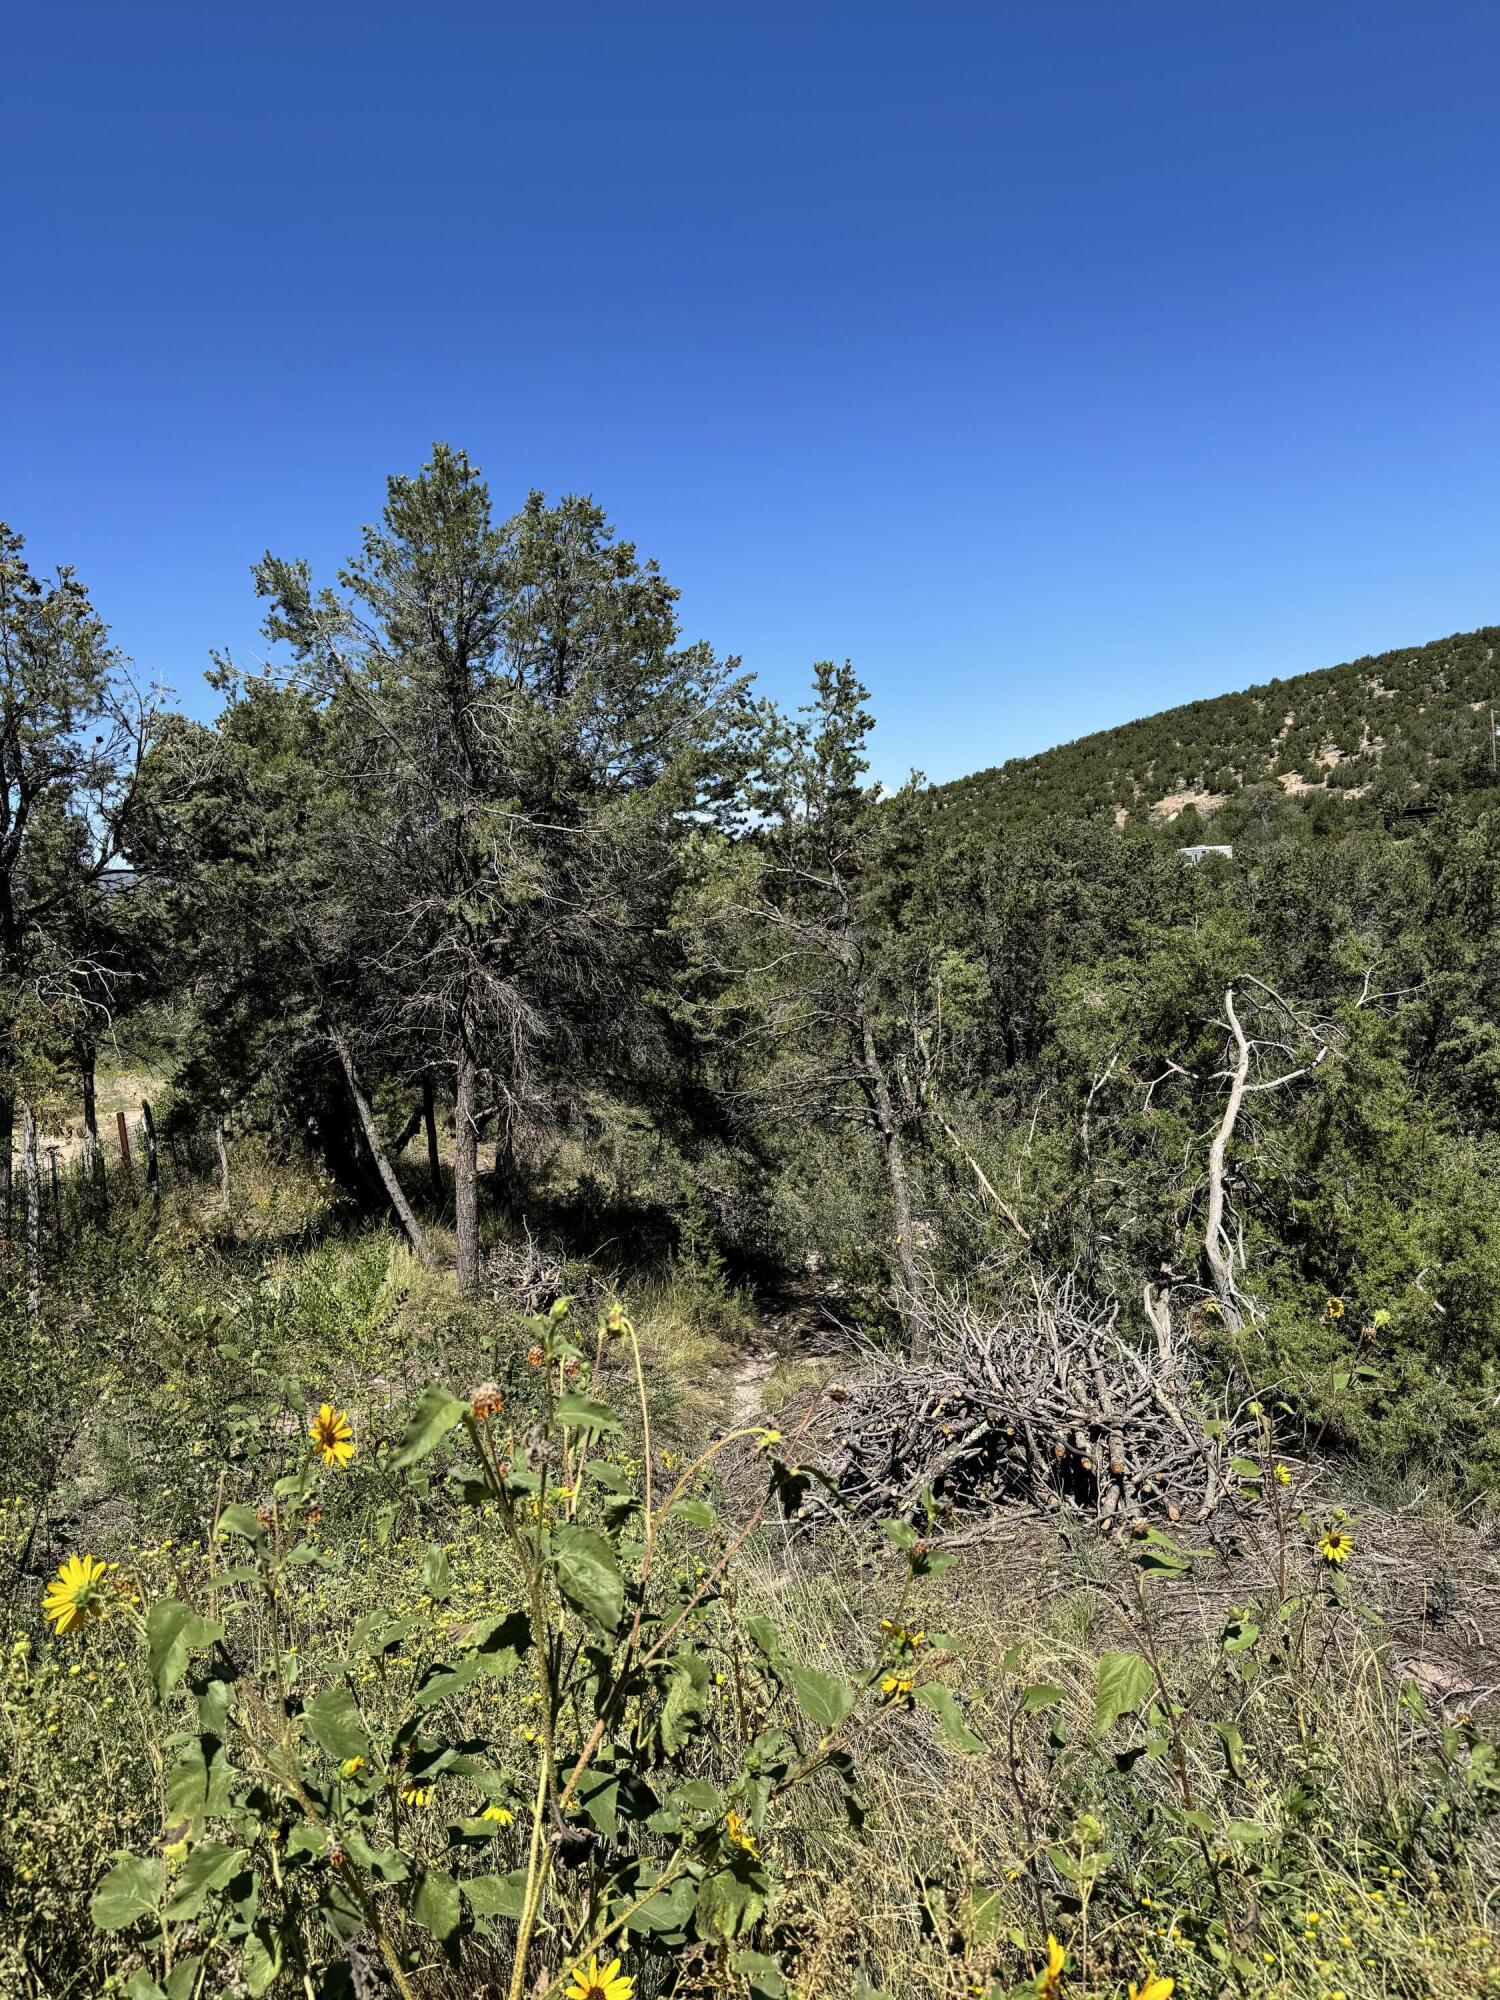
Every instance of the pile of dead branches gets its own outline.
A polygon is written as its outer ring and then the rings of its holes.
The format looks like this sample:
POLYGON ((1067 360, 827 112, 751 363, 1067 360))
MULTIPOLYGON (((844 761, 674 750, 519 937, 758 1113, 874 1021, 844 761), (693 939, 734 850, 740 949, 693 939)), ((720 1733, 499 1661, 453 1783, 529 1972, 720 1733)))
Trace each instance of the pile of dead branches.
POLYGON ((824 1471, 856 1513, 919 1519, 928 1492, 947 1515, 1017 1502, 1051 1512, 1075 1510, 1108 1529, 1144 1522, 1204 1522, 1237 1485, 1228 1461, 1250 1442, 1246 1427, 1233 1415, 1206 1420, 1191 1389, 1189 1361, 1160 1329, 1155 1346, 1139 1347, 1115 1331, 1119 1307, 1099 1307, 1066 1278, 1017 1297, 1003 1310, 982 1311, 971 1303, 931 1298, 923 1304, 931 1323, 929 1355, 920 1363, 875 1362, 838 1392, 822 1425, 824 1471))
POLYGON ((566 1272, 562 1259, 537 1244, 528 1228, 520 1242, 502 1240, 493 1245, 485 1259, 485 1276, 492 1299, 507 1309, 529 1315, 545 1311, 566 1289, 566 1272))

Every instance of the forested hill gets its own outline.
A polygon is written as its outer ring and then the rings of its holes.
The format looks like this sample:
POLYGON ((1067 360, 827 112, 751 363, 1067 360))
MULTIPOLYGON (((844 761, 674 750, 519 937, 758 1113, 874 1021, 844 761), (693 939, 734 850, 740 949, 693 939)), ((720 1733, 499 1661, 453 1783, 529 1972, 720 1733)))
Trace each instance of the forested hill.
POLYGON ((1162 824, 1208 817, 1250 787, 1273 788, 1292 796, 1361 800, 1387 817, 1491 778, 1490 707, 1500 707, 1500 625, 1474 631, 1194 702, 974 774, 933 792, 934 803, 965 818, 974 815, 1006 829, 1056 815, 1162 824))

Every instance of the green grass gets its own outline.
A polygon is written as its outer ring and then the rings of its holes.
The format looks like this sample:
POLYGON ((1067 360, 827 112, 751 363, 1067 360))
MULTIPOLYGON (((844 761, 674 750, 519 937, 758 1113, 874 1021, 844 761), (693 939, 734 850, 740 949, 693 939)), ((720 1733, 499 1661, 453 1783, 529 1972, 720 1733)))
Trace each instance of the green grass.
MULTIPOLYGON (((1156 1971, 1186 2000, 1236 1993, 1314 2000, 1460 2000, 1500 1992, 1500 1943, 1492 1923, 1500 1769, 1481 1732, 1431 1714, 1399 1690, 1360 1549, 1343 1590, 1330 1583, 1299 1528, 1286 1593, 1267 1574, 1246 1590, 1260 1635, 1246 1650, 1181 1638, 1174 1595, 1199 1588, 1192 1573, 1134 1594, 1130 1565, 1092 1550, 1067 1591, 966 1558, 905 1598, 898 1551, 835 1529, 791 1542, 770 1525, 749 1540, 729 1572, 733 1619, 771 1618, 796 1660, 853 1679, 881 1656, 880 1618, 895 1616, 959 1655, 948 1675, 981 1748, 958 1755, 922 1708, 879 1703, 857 1738, 862 1828, 846 1824, 839 1785, 820 1778, 768 1819, 762 1844, 777 1890, 756 1944, 780 1951, 798 1993, 844 1998, 866 1987, 902 2000, 1033 1990, 1049 1931, 1068 1949, 1063 1994, 1113 1996, 1156 1971), (1161 1682, 1133 1713, 1097 1730, 1100 1658, 1160 1653, 1161 1682), (1226 1933, 1242 1970, 1225 1970, 1226 1933)), ((42 1576, 72 1550, 116 1560, 144 1601, 242 1602, 233 1643, 249 1669, 284 1656, 294 1700, 348 1675, 369 1713, 394 1727, 427 1672, 474 1624, 519 1602, 523 1581, 495 1520, 391 1471, 389 1448, 422 1384, 498 1382, 519 1425, 537 1388, 517 1316, 462 1300, 379 1229, 339 1235, 328 1189, 241 1151, 229 1208, 210 1190, 173 1196, 154 1235, 122 1218, 115 1242, 82 1258, 40 1329, 8 1300, 2 1325, 13 1392, 0 1535, 8 1602, 0 1672, 0 1993, 65 2000, 128 1989, 142 1962, 127 1933, 94 1930, 89 1900, 118 1850, 174 1855, 169 1776, 188 1718, 184 1702, 157 1703, 124 1615, 56 1640, 40 1620, 42 1576), (305 1410, 323 1399, 350 1410, 359 1447, 350 1473, 324 1479, 312 1561, 289 1572, 275 1633, 242 1584, 215 1589, 229 1559, 210 1528, 227 1503, 264 1504, 278 1474, 306 1454, 305 1410), (414 1620, 397 1649, 383 1654, 358 1636, 373 1611, 414 1620)), ((675 1271, 634 1289, 656 1454, 691 1454, 724 1419, 753 1322, 713 1274, 675 1271)), ((522 1865, 538 1690, 526 1671, 453 1699, 449 1730, 489 1743, 490 1779, 439 1777, 429 1804, 389 1803, 400 1841, 436 1864, 452 1853, 449 1829, 503 1795, 516 1820, 487 1834, 486 1869, 522 1865)), ((415 1990, 426 2000, 493 1992, 506 1969, 504 1936, 469 1939, 455 1964, 415 1942, 415 1990)), ((729 1654, 694 1768, 712 1776, 760 1717, 729 1654)), ((671 1991, 749 1991, 724 1962, 691 1961, 671 1991)), ((689 1585, 705 1563, 706 1536, 683 1528, 664 1558, 689 1585)), ((760 1388, 772 1407, 813 1387, 811 1368, 787 1361, 760 1388)), ((704 1489, 724 1505, 755 1469, 744 1449, 704 1489)), ((193 1993, 240 1991, 217 1960, 193 1993)), ((328 1991, 286 1971, 273 1995, 328 1991)), ((629 1401, 618 1359, 597 1391, 629 1401)), ((669 1989, 643 1969, 640 2000, 669 1989)))

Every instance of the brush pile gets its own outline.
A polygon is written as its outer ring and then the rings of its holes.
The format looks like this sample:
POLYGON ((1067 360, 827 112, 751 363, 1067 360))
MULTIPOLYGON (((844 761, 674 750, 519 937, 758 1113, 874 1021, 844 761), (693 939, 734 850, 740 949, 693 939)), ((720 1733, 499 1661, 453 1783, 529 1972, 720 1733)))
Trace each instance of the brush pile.
POLYGON ((929 1302, 930 1352, 921 1363, 876 1363, 846 1386, 822 1425, 825 1471, 855 1513, 921 1518, 926 1492, 950 1515, 1012 1503, 1048 1511, 1080 1512, 1107 1530, 1148 1522, 1203 1522, 1238 1485, 1229 1460, 1250 1443, 1248 1429, 1236 1418, 1205 1419, 1194 1399, 1187 1361, 1165 1336, 1145 1350, 1116 1333, 1118 1309, 1093 1305, 1066 1278, 1017 1299, 1004 1311, 983 1312, 967 1302, 929 1302))

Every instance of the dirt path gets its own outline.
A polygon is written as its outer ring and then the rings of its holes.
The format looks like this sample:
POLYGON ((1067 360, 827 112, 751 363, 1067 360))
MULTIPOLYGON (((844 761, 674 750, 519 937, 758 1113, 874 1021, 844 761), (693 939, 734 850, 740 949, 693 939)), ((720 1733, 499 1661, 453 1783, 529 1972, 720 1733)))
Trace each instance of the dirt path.
POLYGON ((728 1422, 731 1429, 746 1428, 763 1414, 763 1388, 777 1364, 775 1355, 767 1352, 751 1352, 741 1357, 732 1372, 729 1389, 728 1422))

